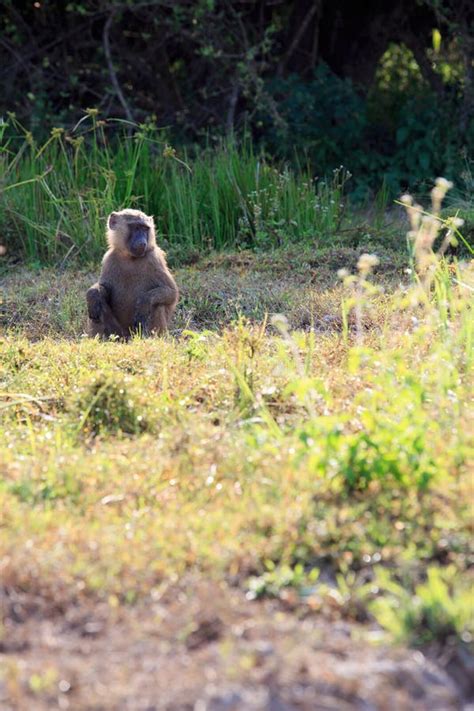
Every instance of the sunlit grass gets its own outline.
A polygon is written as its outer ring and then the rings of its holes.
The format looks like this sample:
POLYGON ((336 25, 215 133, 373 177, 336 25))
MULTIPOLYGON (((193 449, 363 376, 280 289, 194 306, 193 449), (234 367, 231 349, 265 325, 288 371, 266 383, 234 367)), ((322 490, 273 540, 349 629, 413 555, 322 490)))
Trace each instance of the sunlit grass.
MULTIPOLYGON (((265 585, 280 585, 268 565, 284 566, 283 582, 305 580, 306 571, 323 568, 346 579, 371 576, 372 566, 388 566, 413 586, 422 583, 427 565, 452 564, 461 581, 468 571, 472 461, 472 321, 469 295, 445 271, 440 274, 448 304, 438 304, 438 290, 427 303, 401 296, 365 296, 364 312, 377 308, 386 314, 381 326, 369 326, 356 340, 355 321, 347 332, 287 331, 286 321, 276 322, 272 331, 241 319, 220 331, 186 332, 180 336, 122 344, 45 338, 34 343, 13 334, 1 340, 2 382, 1 492, 3 529, 1 548, 4 585, 67 601, 84 594, 130 601, 146 597, 160 583, 190 570, 237 579, 246 590, 249 575, 267 575, 265 585)), ((462 283, 472 283, 472 270, 463 270, 462 283)), ((352 608, 341 591, 341 610, 352 608)))

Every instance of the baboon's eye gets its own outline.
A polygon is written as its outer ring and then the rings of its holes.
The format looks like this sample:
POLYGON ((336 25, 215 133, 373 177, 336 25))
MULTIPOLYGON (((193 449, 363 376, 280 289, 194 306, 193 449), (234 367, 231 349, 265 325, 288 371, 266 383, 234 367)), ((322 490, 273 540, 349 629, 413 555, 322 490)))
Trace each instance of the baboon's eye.
POLYGON ((143 223, 129 223, 129 228, 132 233, 139 232, 144 233, 148 233, 149 231, 149 226, 143 223))

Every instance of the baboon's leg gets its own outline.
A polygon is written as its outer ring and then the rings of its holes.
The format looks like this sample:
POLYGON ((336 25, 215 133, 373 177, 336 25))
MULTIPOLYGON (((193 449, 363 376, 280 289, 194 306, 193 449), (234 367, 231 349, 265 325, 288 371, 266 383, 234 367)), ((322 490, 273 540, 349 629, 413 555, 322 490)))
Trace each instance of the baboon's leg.
POLYGON ((106 290, 98 283, 88 289, 86 296, 87 306, 89 319, 95 322, 101 319, 103 307, 107 302, 106 290))
POLYGON ((169 307, 161 305, 150 308, 148 315, 142 311, 136 315, 134 323, 133 331, 144 337, 150 335, 150 333, 158 334, 162 334, 166 333, 169 319, 168 314, 169 307))
POLYGON ((89 326, 88 330, 91 337, 99 336, 99 337, 107 339, 113 335, 123 338, 128 338, 128 334, 125 334, 123 328, 113 314, 108 304, 105 304, 102 309, 101 315, 98 320, 93 320, 89 318, 89 326))
POLYGON ((158 334, 165 334, 168 329, 168 324, 170 320, 172 312, 172 310, 170 314, 170 306, 160 305, 154 308, 153 310, 151 328, 152 331, 158 334))
POLYGON ((145 336, 151 332, 162 334, 167 332, 168 325, 174 312, 178 296, 178 291, 175 284, 170 277, 165 285, 150 290, 141 295, 137 300, 135 314, 133 330, 140 333, 145 336))

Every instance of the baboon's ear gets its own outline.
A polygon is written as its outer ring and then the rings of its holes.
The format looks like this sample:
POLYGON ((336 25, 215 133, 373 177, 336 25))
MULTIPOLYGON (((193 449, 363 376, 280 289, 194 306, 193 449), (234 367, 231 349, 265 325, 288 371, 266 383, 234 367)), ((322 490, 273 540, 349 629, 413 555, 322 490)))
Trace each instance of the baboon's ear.
POLYGON ((118 213, 114 212, 113 212, 109 215, 108 220, 108 226, 110 229, 114 229, 117 225, 119 217, 118 213))

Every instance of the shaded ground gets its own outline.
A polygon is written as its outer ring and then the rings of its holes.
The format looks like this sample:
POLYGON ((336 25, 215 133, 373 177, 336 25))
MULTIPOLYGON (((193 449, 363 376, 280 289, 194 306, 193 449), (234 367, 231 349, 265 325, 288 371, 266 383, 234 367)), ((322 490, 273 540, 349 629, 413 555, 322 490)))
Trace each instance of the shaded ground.
POLYGON ((379 636, 376 630, 316 615, 293 612, 272 601, 248 602, 241 593, 218 583, 193 582, 158 593, 147 604, 118 610, 114 616, 107 604, 84 604, 47 618, 40 610, 27 612, 20 595, 13 603, 6 621, 8 634, 2 650, 3 679, 0 685, 0 703, 3 711, 18 710, 78 709, 92 711, 297 711, 400 710, 413 711, 462 709, 461 693, 441 665, 431 662, 419 651, 388 647, 375 642, 379 636))
MULTIPOLYGON (((285 314, 294 328, 306 328, 312 325, 316 330, 325 331, 341 328, 340 304, 342 287, 336 273, 341 267, 355 272, 358 258, 367 249, 346 247, 337 249, 313 252, 309 250, 296 249, 260 255, 252 252, 219 255, 176 270, 181 297, 173 324, 173 332, 178 333, 185 329, 216 329, 228 324, 242 314, 252 320, 260 320, 267 314, 281 312, 285 314)), ((1 280, 4 301, 0 305, 0 327, 17 330, 32 340, 46 336, 80 336, 85 330, 85 291, 97 279, 98 271, 59 271, 52 269, 33 270, 4 264, 1 280)), ((392 288, 407 279, 405 255, 376 246, 380 262, 374 279, 384 287, 392 288)))

